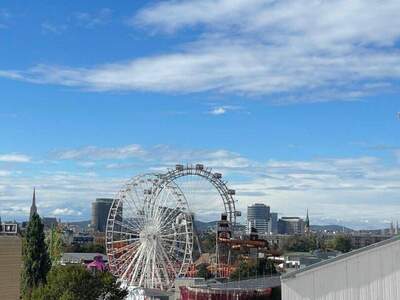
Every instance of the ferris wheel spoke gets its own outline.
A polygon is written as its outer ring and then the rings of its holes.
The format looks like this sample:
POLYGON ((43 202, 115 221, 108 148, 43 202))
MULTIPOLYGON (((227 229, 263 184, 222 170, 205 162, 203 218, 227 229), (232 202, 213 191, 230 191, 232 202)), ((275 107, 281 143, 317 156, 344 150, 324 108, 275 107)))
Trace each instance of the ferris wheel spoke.
MULTIPOLYGON (((138 282, 137 278, 139 270, 141 271, 139 272, 143 272, 143 261, 146 251, 145 247, 146 246, 142 247, 140 254, 135 265, 134 266, 133 271, 130 282, 132 283, 136 283, 138 282)), ((146 245, 148 243, 146 243, 142 245, 146 245)))
POLYGON ((142 286, 143 282, 143 279, 146 277, 148 268, 149 266, 150 257, 149 253, 149 249, 146 249, 148 250, 144 252, 143 261, 144 263, 142 267, 142 271, 140 272, 138 284, 140 286, 142 286))
POLYGON ((157 197, 161 199, 155 203, 159 202, 158 203, 157 208, 157 212, 161 209, 159 208, 167 207, 169 206, 166 206, 167 199, 171 199, 171 192, 169 188, 165 189, 163 189, 161 193, 161 197, 157 197))
MULTIPOLYGON (((160 244, 160 247, 159 247, 161 251, 159 252, 161 252, 161 256, 160 256, 164 261, 165 262, 166 260, 167 264, 171 267, 170 268, 173 272, 174 277, 176 277, 177 276, 174 264, 171 261, 169 257, 162 246, 160 244)), ((168 270, 167 273, 168 275, 168 270)), ((165 266, 167 266, 166 264, 165 266)))
POLYGON ((185 232, 181 232, 179 233, 175 233, 160 235, 161 238, 169 237, 170 236, 183 235, 187 235, 187 233, 185 232))
MULTIPOLYGON (((134 215, 135 212, 140 212, 143 206, 144 202, 144 196, 139 196, 137 189, 130 189, 133 190, 135 195, 136 195, 136 201, 135 199, 131 193, 127 193, 127 195, 131 201, 127 201, 126 203, 130 206, 130 208, 134 215)), ((143 191, 142 192, 143 194, 143 191)))
MULTIPOLYGON (((157 283, 157 287, 161 288, 162 286, 162 280, 159 267, 157 267, 161 264, 159 263, 158 262, 157 256, 154 257, 155 263, 155 267, 156 265, 154 272, 155 270, 155 277, 156 277, 158 282, 157 283)), ((154 254, 156 254, 156 251, 154 251, 154 254)))
POLYGON ((164 276, 167 286, 169 286, 171 281, 170 280, 170 276, 167 269, 166 270, 167 264, 167 263, 164 259, 164 258, 161 253, 159 256, 159 260, 161 261, 160 266, 160 271, 164 276))
POLYGON ((186 244, 188 243, 184 240, 175 240, 164 238, 160 238, 164 241, 175 243, 181 243, 186 244))
POLYGON ((133 179, 123 188, 118 196, 121 208, 117 209, 117 214, 111 218, 113 227, 108 231, 107 238, 108 243, 107 252, 109 256, 110 270, 116 276, 127 281, 129 285, 166 289, 172 286, 177 274, 184 274, 190 261, 186 258, 190 256, 193 246, 191 242, 192 234, 192 227, 189 212, 189 208, 184 193, 175 182, 153 174, 147 174, 133 179))
POLYGON ((118 240, 107 242, 109 244, 114 244, 127 242, 140 240, 139 239, 139 237, 137 238, 131 238, 120 240, 118 240))
MULTIPOLYGON (((117 225, 125 228, 129 230, 133 233, 135 233, 139 231, 141 229, 137 227, 134 227, 129 223, 120 222, 119 220, 114 220, 114 224, 118 224, 117 225)), ((113 232, 116 232, 116 230, 113 230, 113 232)), ((124 232, 127 233, 131 233, 129 232, 124 232)))
POLYGON ((122 278, 126 278, 127 274, 129 274, 134 263, 138 257, 141 253, 143 248, 143 244, 141 244, 138 248, 136 252, 133 254, 133 258, 132 259, 129 263, 121 277, 122 278))
POLYGON ((136 248, 140 246, 140 242, 138 241, 135 242, 127 245, 116 249, 112 252, 112 255, 114 255, 122 253, 124 253, 120 256, 115 258, 115 260, 118 260, 126 258, 126 256, 128 256, 132 253, 127 251, 134 251, 135 249, 136 248))
MULTIPOLYGON (((131 252, 127 252, 125 253, 120 257, 116 259, 117 263, 115 264, 119 265, 116 271, 117 274, 121 274, 120 273, 132 260, 137 251, 133 251, 131 252)), ((129 268, 128 266, 127 270, 129 268)), ((133 248, 132 250, 134 250, 133 248)), ((138 250, 137 248, 136 250, 138 250)))
POLYGON ((129 197, 131 201, 129 201, 123 202, 127 204, 131 213, 130 215, 132 219, 136 221, 137 224, 141 227, 142 227, 144 223, 141 219, 137 213, 141 211, 137 206, 135 202, 135 201, 129 193, 128 196, 129 197), (131 202, 133 203, 134 207, 132 206, 131 202))

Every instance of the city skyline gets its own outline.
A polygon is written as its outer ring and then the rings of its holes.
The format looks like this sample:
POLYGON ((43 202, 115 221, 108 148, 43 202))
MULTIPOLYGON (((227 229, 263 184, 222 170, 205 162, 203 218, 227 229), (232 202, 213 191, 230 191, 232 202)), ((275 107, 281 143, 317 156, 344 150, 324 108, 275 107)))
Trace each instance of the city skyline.
MULTIPOLYGON (((341 17, 331 11, 343 11, 345 1, 320 2, 282 1, 276 4, 260 1, 192 1, 118 2, 104 1, 72 3, 65 1, 43 4, 4 0, 0 7, 0 55, 8 58, 0 63, 0 85, 2 92, 0 115, 0 213, 1 219, 28 218, 32 191, 36 187, 38 212, 44 216, 55 216, 67 220, 90 220, 90 204, 95 198, 112 197, 128 179, 140 173, 164 170, 180 163, 201 163, 222 174, 237 193, 238 207, 243 212, 252 203, 264 203, 283 216, 305 216, 308 207, 312 224, 339 224, 356 228, 381 228, 400 218, 399 201, 400 182, 399 95, 400 59, 399 50, 400 22, 395 16, 400 4, 393 0, 381 7, 378 0, 364 4, 354 0, 341 17), (300 22, 305 15, 313 24, 300 22)), ((222 209, 222 205, 210 203, 210 209, 222 209)))

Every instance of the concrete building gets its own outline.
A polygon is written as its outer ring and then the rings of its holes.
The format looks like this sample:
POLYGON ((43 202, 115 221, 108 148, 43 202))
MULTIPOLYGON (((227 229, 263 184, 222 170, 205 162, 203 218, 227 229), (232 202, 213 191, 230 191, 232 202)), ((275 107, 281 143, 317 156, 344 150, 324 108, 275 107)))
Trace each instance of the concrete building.
POLYGON ((247 223, 250 228, 250 226, 256 228, 257 232, 261 234, 269 233, 268 232, 268 222, 270 218, 270 207, 263 204, 257 203, 252 205, 248 206, 247 211, 247 223))
POLYGON ((272 212, 271 211, 270 216, 268 223, 268 230, 269 234, 277 234, 278 232, 278 213, 272 212))
POLYGON ((281 234, 303 234, 305 231, 305 227, 304 220, 298 217, 282 217, 278 222, 278 232, 281 234))
POLYGON ((113 202, 113 199, 107 198, 97 198, 92 204, 92 213, 91 226, 95 231, 104 232, 105 232, 106 228, 107 219, 108 217, 109 211, 113 202))
POLYGON ((337 257, 282 276, 282 300, 328 300, 332 299, 351 300, 391 300, 400 299, 400 286, 399 282, 400 274, 400 240, 398 236, 390 239, 368 246, 337 257))
POLYGON ((99 253, 63 253, 61 259, 60 257, 60 262, 62 265, 71 264, 86 264, 92 262, 96 256, 101 256, 103 261, 108 264, 108 258, 106 255, 99 253))
POLYGON ((360 234, 354 233, 350 235, 349 235, 351 239, 351 245, 352 249, 357 249, 365 247, 391 238, 393 236, 391 235, 387 235, 367 234, 360 234))
POLYGON ((15 300, 20 299, 20 281, 22 262, 22 241, 20 237, 16 233, 16 232, 11 224, 3 224, 3 231, 0 235, 0 298, 2 299, 15 300))
POLYGON ((54 217, 44 217, 42 218, 42 222, 43 224, 45 229, 47 230, 48 229, 52 229, 50 228, 56 227, 58 226, 58 222, 56 218, 54 217))

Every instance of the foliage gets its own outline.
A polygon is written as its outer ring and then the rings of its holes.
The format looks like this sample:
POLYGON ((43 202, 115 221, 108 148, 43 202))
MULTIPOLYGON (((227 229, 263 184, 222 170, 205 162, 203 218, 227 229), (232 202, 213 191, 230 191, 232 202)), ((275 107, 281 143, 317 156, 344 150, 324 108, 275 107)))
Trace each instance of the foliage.
POLYGON ((234 272, 231 273, 230 279, 236 280, 240 280, 254 277, 270 275, 277 273, 274 264, 270 261, 266 259, 259 259, 256 261, 253 260, 249 261, 241 261, 239 265, 234 272))
POLYGON ((123 299, 127 296, 127 291, 121 288, 114 277, 109 272, 96 272, 88 271, 83 265, 73 265, 63 266, 59 265, 53 267, 49 273, 47 279, 47 284, 41 286, 33 291, 32 296, 32 300, 56 300, 60 299, 65 300, 73 300, 77 299, 94 300, 102 299, 115 300, 123 299))
POLYGON ((43 229, 43 225, 38 214, 34 213, 29 221, 25 237, 23 241, 23 260, 22 283, 22 287, 23 297, 26 299, 30 299, 31 293, 33 289, 46 282, 46 276, 51 266, 46 244, 45 241, 45 235, 43 229))
POLYGON ((338 234, 340 235, 337 235, 332 239, 327 242, 327 245, 328 247, 341 252, 345 253, 350 251, 352 247, 351 244, 351 238, 348 236, 342 234, 338 234))
POLYGON ((75 245, 64 246, 63 252, 83 253, 97 253, 106 254, 106 252, 105 245, 101 244, 88 244, 84 245, 74 244, 75 245))
POLYGON ((61 257, 62 253, 62 243, 61 234, 59 230, 57 228, 53 227, 51 230, 49 235, 46 240, 49 254, 52 265, 54 265, 58 263, 61 257))
POLYGON ((207 269, 207 265, 205 264, 200 264, 198 267, 197 273, 196 276, 202 278, 209 279, 213 277, 213 274, 207 269))
POLYGON ((305 252, 309 252, 315 250, 319 248, 321 244, 321 241, 314 235, 310 235, 308 236, 304 235, 300 235, 298 236, 294 236, 287 240, 283 247, 284 250, 286 251, 305 252))
POLYGON ((206 232, 199 236, 201 247, 203 253, 215 253, 215 249, 216 239, 215 233, 211 232, 206 232))

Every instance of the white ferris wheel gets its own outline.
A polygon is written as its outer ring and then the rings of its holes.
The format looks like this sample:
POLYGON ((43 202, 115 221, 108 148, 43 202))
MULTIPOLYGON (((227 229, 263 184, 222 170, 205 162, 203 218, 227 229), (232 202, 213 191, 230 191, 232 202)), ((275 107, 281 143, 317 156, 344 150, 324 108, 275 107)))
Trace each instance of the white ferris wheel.
POLYGON ((233 198, 235 191, 228 188, 220 173, 215 173, 201 164, 184 166, 179 165, 163 174, 146 174, 135 177, 122 188, 114 199, 107 222, 106 239, 106 245, 110 271, 127 285, 132 287, 153 288, 165 290, 172 288, 176 278, 186 275, 192 262, 194 232, 193 234, 193 216, 189 208, 187 198, 197 211, 202 210, 211 211, 215 214, 221 212, 213 206, 222 203, 229 222, 233 225, 240 214, 235 208, 235 202, 233 198))
POLYGON ((121 189, 111 207, 107 224, 106 243, 110 269, 112 273, 128 285, 146 288, 156 288, 166 290, 173 286, 175 279, 186 273, 192 261, 193 235, 192 217, 185 196, 174 182, 161 183, 158 175, 152 174, 146 174, 134 178, 121 189))

